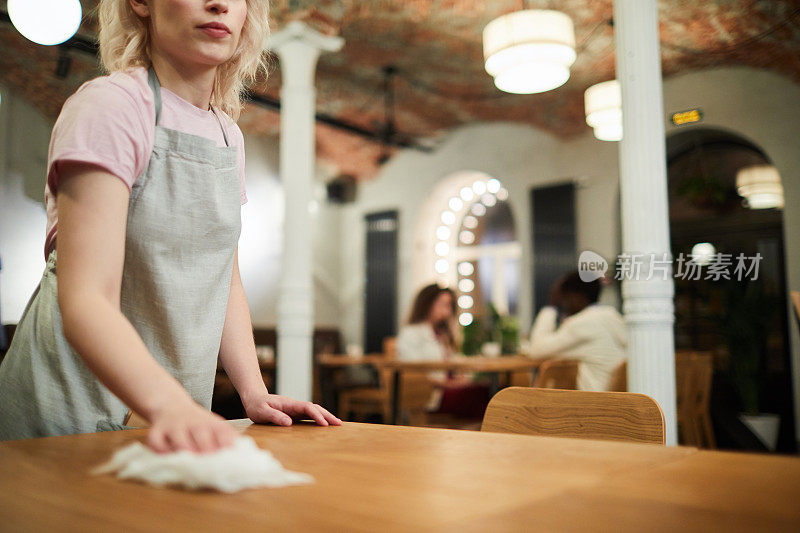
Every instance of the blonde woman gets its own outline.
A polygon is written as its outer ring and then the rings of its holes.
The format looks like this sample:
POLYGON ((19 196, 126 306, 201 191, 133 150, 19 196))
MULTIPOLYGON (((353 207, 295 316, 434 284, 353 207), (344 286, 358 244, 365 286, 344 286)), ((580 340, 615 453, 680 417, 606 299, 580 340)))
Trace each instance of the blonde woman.
POLYGON ((241 110, 240 92, 265 66, 261 51, 269 32, 267 0, 100 0, 100 56, 109 75, 89 81, 67 100, 53 129, 49 152, 46 198, 48 221, 45 249, 47 263, 42 280, 28 304, 0 371, 0 440, 87 432, 121 427, 130 408, 152 424, 146 442, 158 452, 182 450, 209 452, 231 444, 236 432, 209 409, 218 356, 242 399, 247 413, 254 422, 290 425, 293 418, 310 418, 324 426, 341 422, 318 405, 269 394, 260 377, 248 308, 239 273, 237 258, 241 203, 246 202, 243 177, 244 155, 242 134, 234 122, 241 110))

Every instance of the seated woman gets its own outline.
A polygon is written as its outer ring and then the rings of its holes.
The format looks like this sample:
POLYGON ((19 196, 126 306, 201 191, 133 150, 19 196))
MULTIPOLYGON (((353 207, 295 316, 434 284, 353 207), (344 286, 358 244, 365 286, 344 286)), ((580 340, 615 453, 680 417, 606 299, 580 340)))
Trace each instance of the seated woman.
POLYGON ((531 331, 529 356, 539 358, 544 357, 577 360, 579 364, 577 381, 578 389, 583 390, 604 391, 609 390, 613 372, 627 357, 627 335, 623 318, 614 307, 597 304, 601 287, 600 280, 585 282, 580 279, 578 272, 573 272, 556 281, 551 290, 550 304, 539 312, 531 331))
MULTIPOLYGON (((451 289, 432 284, 423 288, 415 298, 407 325, 402 327, 397 339, 397 358, 404 361, 418 361, 441 360, 456 356, 459 349, 459 336, 455 318, 456 314, 456 301, 454 293, 451 289)), ((439 387, 432 397, 429 406, 430 411, 449 414, 465 418, 481 418, 488 402, 488 387, 482 384, 472 383, 470 378, 465 376, 454 377, 450 373, 439 371, 429 373, 430 379, 439 387)))

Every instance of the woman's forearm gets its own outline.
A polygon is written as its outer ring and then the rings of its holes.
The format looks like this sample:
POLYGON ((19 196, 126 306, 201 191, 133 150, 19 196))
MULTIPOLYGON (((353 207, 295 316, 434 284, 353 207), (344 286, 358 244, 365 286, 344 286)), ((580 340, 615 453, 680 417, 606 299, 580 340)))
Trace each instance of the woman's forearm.
POLYGON ((94 294, 81 291, 75 291, 61 299, 60 305, 64 334, 69 343, 82 358, 90 369, 106 387, 128 406, 151 422, 163 409, 193 400, 177 380, 155 361, 135 329, 116 305, 101 294, 94 294))
POLYGON ((267 394, 267 390, 262 378, 255 348, 249 307, 241 280, 238 265, 238 258, 235 257, 230 290, 220 349, 220 359, 227 374, 245 404, 251 399, 267 394))

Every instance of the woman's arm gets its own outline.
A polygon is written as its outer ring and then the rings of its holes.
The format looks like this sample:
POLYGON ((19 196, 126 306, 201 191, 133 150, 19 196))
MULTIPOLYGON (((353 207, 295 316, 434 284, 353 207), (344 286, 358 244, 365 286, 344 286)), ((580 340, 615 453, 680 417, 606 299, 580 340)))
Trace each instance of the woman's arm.
POLYGON ((238 245, 235 254, 227 310, 223 329, 219 355, 222 365, 245 405, 249 398, 262 396, 268 393, 267 389, 262 379, 254 342, 249 307, 241 280, 238 264, 238 245))
POLYGON ((269 394, 261 376, 254 343, 249 307, 241 280, 238 263, 238 246, 235 255, 228 303, 220 348, 220 359, 225 370, 240 396, 249 418, 258 423, 271 423, 281 425, 291 425, 293 417, 309 417, 321 425, 338 425, 342 422, 319 405, 308 402, 303 402, 276 395, 269 394))
POLYGON ((174 378, 153 359, 141 338, 119 308, 125 248, 125 237, 129 192, 122 181, 101 168, 79 163, 61 163, 58 201, 57 272, 58 300, 65 337, 101 382, 128 406, 145 417, 152 424, 147 443, 157 451, 184 449, 196 451, 210 451, 233 442, 236 433, 219 417, 210 413, 197 404, 174 378))
POLYGON ((581 343, 582 339, 570 328, 564 326, 557 328, 556 324, 558 311, 553 307, 548 306, 541 309, 536 319, 531 334, 528 356, 535 357, 570 358, 571 354, 567 352, 581 343))

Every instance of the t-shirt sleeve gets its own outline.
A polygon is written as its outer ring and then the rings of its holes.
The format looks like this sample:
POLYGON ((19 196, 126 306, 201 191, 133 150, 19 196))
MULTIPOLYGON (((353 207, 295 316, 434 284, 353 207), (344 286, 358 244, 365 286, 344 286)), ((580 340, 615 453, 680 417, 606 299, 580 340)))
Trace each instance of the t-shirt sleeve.
POLYGON ((50 144, 47 179, 51 192, 56 193, 59 180, 59 166, 64 162, 78 162, 100 167, 122 180, 129 189, 146 167, 152 149, 154 136, 154 111, 148 116, 147 102, 136 98, 123 87, 105 79, 98 79, 83 86, 66 101, 53 129, 50 144))
POLYGON ((234 124, 233 128, 235 141, 237 148, 237 160, 240 184, 240 197, 242 205, 247 203, 245 173, 245 152, 243 135, 238 125, 234 124))

